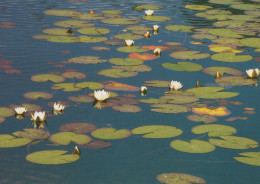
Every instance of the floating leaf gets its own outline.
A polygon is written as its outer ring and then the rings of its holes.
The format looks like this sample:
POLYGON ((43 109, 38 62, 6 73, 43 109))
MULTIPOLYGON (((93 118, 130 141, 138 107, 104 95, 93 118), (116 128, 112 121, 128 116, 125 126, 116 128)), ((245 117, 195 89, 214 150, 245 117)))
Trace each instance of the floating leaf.
POLYGON ((63 21, 59 21, 54 23, 54 25, 62 27, 70 28, 71 27, 75 28, 90 27, 94 26, 94 24, 89 24, 89 22, 88 21, 80 20, 65 20, 63 21))
POLYGON ((188 119, 191 121, 197 122, 212 123, 217 121, 217 118, 214 116, 209 115, 205 115, 191 114, 192 115, 188 115, 187 118, 188 119))
POLYGON ((93 35, 104 35, 109 33, 110 31, 109 29, 103 28, 89 27, 87 28, 81 28, 77 30, 78 32, 82 34, 93 35))
POLYGON ((80 145, 86 148, 93 149, 102 149, 107 148, 111 146, 111 143, 107 141, 99 140, 93 140, 93 141, 87 144, 84 145, 80 145))
POLYGON ((78 38, 70 36, 61 36, 51 35, 47 37, 46 38, 45 40, 53 42, 62 43, 72 43, 80 41, 78 39, 78 38))
POLYGON ((141 137, 148 138, 169 138, 178 136, 182 134, 182 130, 172 126, 160 125, 146 125, 148 126, 144 126, 138 127, 132 130, 132 134, 146 134, 141 137))
POLYGON ((70 163, 75 161, 79 159, 79 155, 77 154, 64 154, 68 152, 64 150, 46 150, 44 151, 40 151, 32 153, 26 156, 26 160, 33 163, 39 164, 50 165, 54 165, 70 163))
POLYGON ((147 9, 158 10, 158 9, 162 9, 163 7, 164 6, 154 5, 149 4, 146 4, 142 5, 137 5, 132 8, 134 10, 139 11, 143 11, 147 9))
POLYGON ((30 112, 31 111, 41 111, 42 109, 42 107, 38 105, 34 104, 27 103, 24 103, 20 105, 24 107, 30 112))
POLYGON ((258 147, 258 143, 255 141, 251 139, 243 137, 233 136, 220 136, 221 139, 212 139, 214 138, 209 139, 209 142, 217 146, 225 148, 234 149, 247 149, 254 148, 258 147))
POLYGON ((106 41, 108 39, 105 37, 96 37, 82 36, 77 37, 79 38, 79 42, 88 43, 94 43, 106 41))
POLYGON ((165 68, 176 71, 180 71, 193 72, 202 70, 204 68, 200 65, 195 63, 189 62, 177 62, 176 64, 170 63, 164 63, 161 65, 165 68))
POLYGON ((138 35, 131 33, 122 33, 124 34, 119 34, 114 36, 115 38, 120 39, 126 40, 131 39, 132 40, 136 40, 144 38, 144 36, 142 35, 138 35))
POLYGON ((139 22, 141 20, 134 18, 105 18, 107 19, 102 19, 101 22, 103 23, 110 24, 115 25, 113 24, 118 25, 122 25, 135 24, 139 22))
POLYGON ((193 10, 207 10, 212 8, 212 6, 200 5, 185 5, 185 8, 193 10))
POLYGON ((94 14, 84 13, 79 15, 76 17, 82 20, 100 20, 105 18, 103 16, 99 14, 94 14))
POLYGON ((15 135, 17 137, 23 138, 27 138, 32 140, 39 139, 44 139, 48 138, 50 134, 49 133, 48 131, 41 129, 37 129, 27 128, 25 129, 23 130, 25 131, 18 131, 13 133, 13 135, 15 135))
POLYGON ((194 184, 192 183, 199 184, 206 184, 206 181, 203 179, 199 177, 187 174, 179 173, 164 173, 157 176, 157 180, 162 183, 171 184, 194 184))
POLYGON ((133 66, 112 66, 112 68, 119 69, 121 69, 134 72, 143 72, 150 71, 153 69, 149 66, 145 65, 135 65, 133 66))
POLYGON ((142 18, 149 21, 157 21, 161 22, 173 20, 172 19, 171 17, 163 16, 143 16, 142 18))
POLYGON ((91 47, 92 50, 99 51, 109 51, 111 49, 107 47, 91 47))
POLYGON ((105 87, 105 89, 112 90, 128 91, 139 91, 140 89, 138 87, 125 84, 116 82, 114 81, 107 81, 105 87))
POLYGON ((154 80, 150 80, 152 81, 145 81, 144 84, 145 86, 158 87, 169 87, 169 81, 154 80))
POLYGON ((152 54, 146 53, 141 54, 137 53, 133 53, 128 55, 130 56, 128 57, 133 58, 145 61, 146 60, 152 60, 156 59, 156 56, 152 54))
POLYGON ((190 108, 186 106, 182 105, 170 104, 154 104, 150 106, 155 107, 157 107, 150 110, 152 111, 162 113, 182 113, 189 112, 190 110, 190 108))
POLYGON ((24 97, 28 99, 36 100, 40 98, 46 99, 50 99, 54 96, 53 95, 45 92, 28 92, 24 94, 24 97))
POLYGON ((212 29, 211 28, 208 32, 211 34, 221 37, 234 38, 242 38, 245 37, 240 34, 240 33, 232 31, 232 29, 216 28, 212 29))
POLYGON ((116 15, 121 14, 124 12, 117 10, 104 10, 100 12, 103 12, 101 13, 107 14, 111 14, 116 15))
POLYGON ((245 62, 251 60, 253 57, 250 55, 236 55, 235 53, 231 52, 225 52, 221 53, 213 54, 211 57, 211 59, 218 61, 225 62, 245 62))
POLYGON ((196 97, 201 98, 212 99, 225 98, 229 98, 237 96, 240 93, 234 92, 219 92, 221 91, 225 89, 226 88, 220 87, 201 87, 197 88, 192 88, 185 91, 190 92, 192 92, 196 97))
POLYGON ((234 49, 228 46, 216 45, 209 45, 209 50, 213 51, 214 52, 227 52, 240 53, 244 51, 234 49))
POLYGON ((215 76, 217 71, 218 71, 222 74, 226 73, 227 74, 232 75, 239 76, 243 74, 243 72, 237 69, 229 67, 225 67, 219 66, 220 67, 216 66, 212 66, 214 67, 208 67, 203 69, 203 72, 207 74, 215 76))
POLYGON ((101 70, 96 74, 101 75, 103 75, 107 77, 114 78, 121 78, 132 77, 138 75, 138 73, 136 72, 125 71, 124 69, 103 69, 105 70, 101 70))
POLYGON ((53 35, 68 36, 72 34, 70 33, 68 33, 68 29, 66 28, 50 28, 42 30, 43 32, 44 33, 53 35))
POLYGON ((235 86, 252 85, 258 83, 258 79, 250 79, 249 77, 249 79, 243 76, 222 76, 224 77, 216 78, 215 82, 219 84, 219 85, 230 86, 235 86))
POLYGON ((260 48, 260 38, 244 38, 246 39, 241 39, 240 42, 241 44, 249 47, 260 48))
POLYGON ((68 124, 67 124, 60 126, 60 131, 65 132, 73 132, 77 134, 82 134, 90 132, 96 129, 96 126, 92 124, 88 123, 70 123, 68 124))
POLYGON ((194 139, 189 142, 188 142, 181 140, 175 140, 170 143, 170 146, 175 149, 179 151, 190 153, 206 153, 211 152, 215 150, 215 146, 211 144, 208 142, 200 140, 199 140, 194 139))
POLYGON ((151 28, 153 27, 149 27, 142 25, 135 25, 133 26, 129 26, 125 28, 125 30, 129 30, 137 34, 143 34, 148 31, 153 29, 151 28))
POLYGON ((193 29, 196 27, 181 25, 167 25, 169 26, 165 26, 166 31, 167 30, 174 31, 189 32, 192 32, 192 28, 193 29))
POLYGON ((207 58, 211 55, 208 53, 200 53, 200 51, 177 51, 179 52, 174 52, 170 54, 170 57, 177 59, 190 60, 195 60, 207 58))
POLYGON ((68 60, 68 63, 72 63, 85 64, 96 64, 105 62, 108 60, 104 60, 98 59, 101 57, 97 56, 81 56, 79 57, 75 57, 68 60))
POLYGON ((4 118, 7 117, 13 116, 15 113, 11 108, 5 107, 0 107, 0 117, 4 118))
POLYGON ((104 88, 104 85, 100 83, 96 82, 82 82, 75 84, 75 87, 78 88, 83 88, 81 89, 85 88, 88 88, 92 90, 95 90, 104 88))
POLYGON ((201 134, 208 133, 208 136, 211 137, 217 137, 222 136, 231 135, 236 133, 236 129, 233 127, 225 125, 217 124, 209 124, 207 125, 200 125, 192 128, 192 132, 195 134, 201 134))
POLYGON ((0 134, 0 148, 6 148, 17 147, 25 145, 31 142, 33 140, 26 138, 17 138, 11 135, 7 134, 0 134))
POLYGON ((120 105, 112 106, 113 109, 120 112, 134 113, 139 112, 142 110, 140 107, 133 105, 125 104, 127 105, 120 105))
POLYGON ((207 107, 199 107, 197 108, 192 108, 192 111, 197 114, 205 114, 213 116, 226 116, 230 114, 230 113, 227 109, 226 107, 222 107, 214 108, 211 109, 207 107))
POLYGON ((121 52, 132 53, 137 53, 149 51, 146 49, 144 49, 138 46, 124 46, 126 47, 121 47, 117 48, 117 51, 121 52))
POLYGON ((228 19, 234 20, 245 21, 256 21, 257 20, 257 16, 247 15, 241 14, 243 15, 230 15, 229 14, 228 19))
POLYGON ((238 4, 242 2, 239 0, 209 0, 210 3, 219 4, 223 5, 224 4, 238 4))
POLYGON ((149 98, 147 99, 143 99, 139 100, 140 102, 152 104, 157 104, 161 103, 164 104, 168 102, 168 99, 164 99, 160 98, 160 99, 153 98, 149 98))
POLYGON ((77 144, 86 144, 90 142, 91 142, 92 139, 89 136, 81 134, 77 134, 73 132, 61 132, 54 134, 50 136, 49 140, 57 144, 64 145, 68 145, 72 142, 75 142, 77 144))
POLYGON ((260 166, 260 152, 245 152, 243 153, 239 153, 239 155, 243 156, 241 157, 234 157, 234 159, 245 164, 247 164, 255 166, 260 166))
POLYGON ((66 79, 62 76, 60 76, 52 74, 36 74, 38 75, 33 75, 31 78, 32 81, 37 82, 45 82, 50 81, 55 82, 57 83, 62 82, 66 79))
POLYGON ((113 128, 100 128, 98 129, 97 129, 91 132, 91 135, 94 137, 101 139, 120 139, 129 137, 131 134, 130 130, 124 129, 117 130, 113 128))
POLYGON ((92 97, 87 95, 80 95, 76 96, 69 96, 68 98, 70 101, 82 103, 81 102, 87 103, 95 101, 96 100, 92 97))
POLYGON ((132 58, 123 58, 125 59, 121 58, 112 58, 108 60, 110 61, 109 62, 116 65, 124 65, 122 66, 129 65, 139 65, 143 64, 143 61, 138 59, 132 58))
POLYGON ((74 79, 72 78, 82 79, 86 78, 86 74, 80 72, 68 71, 61 74, 61 76, 65 78, 74 79))
POLYGON ((204 39, 212 40, 217 39, 217 36, 212 35, 208 34, 193 34, 191 37, 195 39, 203 40, 204 39))
POLYGON ((110 39, 112 40, 107 40, 104 42, 105 44, 114 46, 117 45, 124 45, 125 43, 125 41, 120 39, 110 39))
POLYGON ((82 13, 72 10, 48 10, 44 11, 44 14, 55 16, 69 17, 73 17, 77 15, 79 15, 82 13))
POLYGON ((54 84, 51 88, 54 90, 63 89, 63 91, 69 92, 82 90, 82 88, 77 88, 75 87, 75 83, 61 83, 57 84, 54 84))
POLYGON ((199 98, 198 98, 193 95, 180 94, 168 93, 170 94, 166 94, 166 95, 161 97, 161 99, 165 99, 169 100, 167 101, 168 103, 181 104, 191 103, 199 101, 199 98))
POLYGON ((4 122, 5 120, 5 118, 0 116, 0 124, 4 122))

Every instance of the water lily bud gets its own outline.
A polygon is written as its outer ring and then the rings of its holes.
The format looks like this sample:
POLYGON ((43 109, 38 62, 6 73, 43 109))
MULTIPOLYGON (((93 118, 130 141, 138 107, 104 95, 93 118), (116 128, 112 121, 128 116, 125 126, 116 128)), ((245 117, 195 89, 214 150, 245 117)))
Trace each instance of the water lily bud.
POLYGON ((80 155, 81 153, 80 148, 79 150, 78 146, 75 146, 73 150, 73 154, 75 154, 80 155))
POLYGON ((161 49, 160 48, 156 48, 153 52, 154 55, 156 56, 160 56, 161 54, 161 49))
POLYGON ((149 31, 147 31, 144 35, 144 37, 148 39, 148 37, 149 39, 151 35, 149 31))
POLYGON ((217 70, 215 77, 218 78, 223 77, 223 74, 218 71, 217 70))
POLYGON ((95 14, 95 11, 92 9, 90 9, 89 13, 91 14, 95 14))

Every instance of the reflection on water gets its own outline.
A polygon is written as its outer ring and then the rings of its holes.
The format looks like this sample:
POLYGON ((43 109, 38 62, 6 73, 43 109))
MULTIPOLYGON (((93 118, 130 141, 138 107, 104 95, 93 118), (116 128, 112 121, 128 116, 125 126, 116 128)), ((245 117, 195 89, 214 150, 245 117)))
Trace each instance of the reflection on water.
MULTIPOLYGON (((258 128, 259 89, 256 80, 243 77, 226 77, 230 75, 246 76, 245 70, 258 68, 259 46, 259 38, 252 42, 244 38, 257 38, 260 30, 258 20, 260 6, 259 2, 247 1, 226 1, 231 4, 219 4, 217 0, 203 1, 190 0, 186 1, 164 0, 142 1, 143 4, 151 4, 164 7, 154 10, 154 16, 144 17, 144 12, 135 10, 140 1, 113 0, 109 1, 96 0, 29 1, 23 2, 15 0, 11 2, 0 1, 0 31, 1 35, 0 48, 1 107, 0 112, 1 116, 0 134, 8 134, 28 128, 37 128, 46 130, 52 135, 59 132, 62 125, 78 122, 90 123, 99 129, 95 133, 94 130, 83 132, 93 139, 92 145, 79 145, 81 155, 78 161, 62 165, 42 165, 31 163, 25 159, 28 154, 44 150, 65 150, 72 153, 77 141, 72 139, 72 143, 65 145, 58 145, 48 140, 38 138, 25 146, 0 149, 2 169, 0 176, 0 183, 59 183, 62 179, 63 183, 127 184, 140 183, 144 184, 160 183, 156 176, 173 177, 162 173, 183 173, 201 177, 209 184, 250 183, 258 183, 260 177, 256 174, 260 167, 252 165, 259 163, 258 157, 249 164, 237 161, 233 157, 243 157, 238 153, 249 152, 258 152, 257 144, 260 139, 258 128), (140 29, 129 31, 132 27, 99 21, 87 19, 85 23, 98 28, 106 28, 108 32, 97 31, 110 42, 94 41, 94 33, 81 33, 76 26, 60 27, 53 24, 59 21, 78 20, 78 17, 54 16, 43 13, 47 10, 71 10, 87 14, 91 8, 104 19, 111 17, 137 18, 138 24, 150 28, 151 37, 143 38, 145 30, 140 29), (129 131, 145 125, 164 125, 176 127, 183 134, 167 137, 167 131, 149 130, 144 128, 143 132, 129 136, 129 131), (207 123, 225 125, 231 129, 219 131, 210 130, 215 136, 211 136, 197 127, 196 134, 192 128, 207 123), (134 46, 130 48, 124 47, 124 40, 113 40, 124 33, 134 33, 130 36, 138 36, 143 39, 135 39, 134 46), (94 102, 93 91, 105 88, 110 92, 110 98, 104 102, 94 102), (48 115, 47 123, 31 123, 30 116, 36 111, 45 111, 48 115), (66 30, 72 30, 71 37, 50 37, 58 32, 47 34, 42 31, 50 28, 61 28, 59 34, 67 36, 66 30), (12 109, 18 105, 26 106, 29 112, 23 117, 14 116, 12 109), (170 80, 179 81, 184 85, 182 91, 169 91, 170 80), (213 142, 220 140, 219 136, 229 136, 232 135, 247 138, 251 140, 238 139, 238 141, 229 137, 223 137, 229 141, 213 146, 213 142), (54 102, 60 102, 66 106, 63 113, 55 113, 52 109, 54 102), (191 147, 177 144, 182 141, 188 142, 192 140, 199 140, 199 144, 194 143, 191 147), (214 66, 224 73, 224 78, 216 80, 214 66), (122 14, 115 14, 102 15, 103 10, 121 10, 122 14), (188 8, 185 5, 199 5, 212 6, 208 9, 188 8), (161 55, 154 56, 153 52, 157 47, 151 46, 161 46, 161 55), (147 84, 147 92, 144 96, 140 94, 140 87, 147 84), (158 34, 151 33, 154 24, 160 25, 158 34), (53 74, 38 79, 34 79, 39 74, 53 74), (197 81, 206 88, 195 88, 197 81), (72 38, 77 41, 70 43, 61 43, 72 38), (228 30, 210 30, 210 28, 224 28, 228 30), (249 16, 238 17, 233 15, 244 15, 244 10, 249 16), (84 41, 78 42, 79 36, 84 36, 84 41), (131 54, 134 47, 139 54, 131 54), (154 137, 144 139, 143 134, 154 137), (176 27, 178 24, 192 27, 176 27), (200 145, 210 145, 208 151, 205 147, 200 145), (35 35, 45 39, 34 39, 35 35), (186 51, 200 51, 200 54, 186 51), (168 21, 159 21, 163 18, 169 19, 168 21), (228 58, 222 55, 229 52, 228 58)), ((75 127, 70 131, 81 132, 83 127, 75 127)))

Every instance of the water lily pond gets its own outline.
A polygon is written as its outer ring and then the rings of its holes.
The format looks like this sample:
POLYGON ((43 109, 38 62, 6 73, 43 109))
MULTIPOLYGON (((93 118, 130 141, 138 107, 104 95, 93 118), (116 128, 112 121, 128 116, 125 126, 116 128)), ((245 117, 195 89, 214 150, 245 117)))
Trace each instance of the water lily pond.
POLYGON ((259 183, 260 159, 260 133, 259 114, 260 104, 258 80, 259 76, 260 48, 260 0, 254 0, 152 0, 148 1, 108 0, 25 0, 0 1, 0 82, 1 86, 0 99, 0 158, 1 164, 0 183, 61 183, 124 184, 193 184, 232 184, 259 183))

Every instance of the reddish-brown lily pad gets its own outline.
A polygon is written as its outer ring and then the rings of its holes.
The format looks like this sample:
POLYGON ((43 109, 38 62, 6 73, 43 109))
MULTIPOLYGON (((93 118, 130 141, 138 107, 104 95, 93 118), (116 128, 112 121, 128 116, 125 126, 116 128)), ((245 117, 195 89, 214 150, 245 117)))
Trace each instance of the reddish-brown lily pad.
POLYGON ((79 72, 68 71, 61 74, 61 76, 65 78, 74 79, 72 78, 82 79, 86 78, 87 75, 83 73, 79 72))
POLYGON ((112 106, 113 109, 117 111, 124 112, 133 113, 140 112, 142 109, 139 107, 134 105, 130 105, 126 104, 127 105, 123 105, 119 106, 120 105, 116 106, 112 106))
POLYGON ((107 141, 99 140, 93 140, 93 141, 87 144, 81 146, 83 147, 91 149, 102 149, 107 148, 111 146, 111 143, 107 141))
POLYGON ((146 53, 141 54, 137 53, 133 53, 128 55, 130 56, 128 57, 133 58, 145 61, 146 60, 151 60, 156 59, 156 56, 152 54, 146 53))
POLYGON ((28 99, 31 99, 36 100, 40 98, 46 99, 50 99, 54 96, 52 94, 44 92, 28 92, 24 94, 24 97, 28 99))
POLYGON ((87 103, 95 101, 94 97, 92 97, 88 95, 79 95, 77 96, 70 96, 67 98, 71 101, 76 102, 82 103, 80 102, 87 103))
POLYGON ((17 137, 24 138, 28 138, 32 140, 39 139, 44 139, 49 137, 49 135, 50 135, 48 131, 41 129, 37 129, 27 128, 25 129, 23 130, 25 131, 18 131, 13 133, 13 135, 15 135, 17 137))
POLYGON ((113 81, 109 81, 105 82, 105 89, 112 90, 128 91, 139 91, 140 89, 138 87, 125 84, 113 81))
POLYGON ((67 132, 73 132, 77 134, 82 134, 90 132, 96 129, 96 126, 92 124, 88 123, 70 123, 68 124, 67 124, 60 126, 60 131, 67 132))

